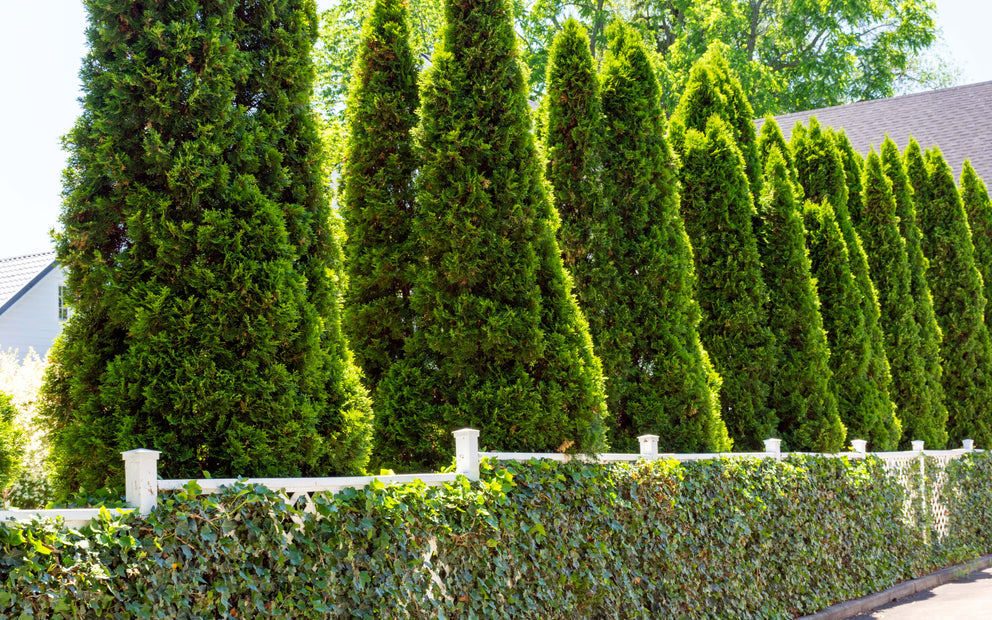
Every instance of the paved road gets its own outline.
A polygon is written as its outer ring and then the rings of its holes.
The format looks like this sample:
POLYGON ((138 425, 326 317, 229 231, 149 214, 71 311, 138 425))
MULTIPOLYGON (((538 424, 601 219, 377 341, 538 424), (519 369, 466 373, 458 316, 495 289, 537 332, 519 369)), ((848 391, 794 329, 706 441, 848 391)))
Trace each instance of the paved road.
POLYGON ((855 616, 851 620, 943 620, 992 619, 992 567, 972 574, 957 581, 951 582, 928 591, 920 592, 877 609, 873 612, 855 616))

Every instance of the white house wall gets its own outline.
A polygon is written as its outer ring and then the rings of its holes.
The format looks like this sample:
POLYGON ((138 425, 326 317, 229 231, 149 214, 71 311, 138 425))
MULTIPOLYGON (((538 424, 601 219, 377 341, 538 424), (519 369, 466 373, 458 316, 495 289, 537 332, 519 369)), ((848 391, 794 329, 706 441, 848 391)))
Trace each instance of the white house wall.
POLYGON ((59 305, 58 288, 64 285, 64 276, 60 268, 54 268, 0 315, 0 350, 16 349, 22 357, 31 347, 41 356, 45 356, 62 329, 63 321, 59 320, 59 305))

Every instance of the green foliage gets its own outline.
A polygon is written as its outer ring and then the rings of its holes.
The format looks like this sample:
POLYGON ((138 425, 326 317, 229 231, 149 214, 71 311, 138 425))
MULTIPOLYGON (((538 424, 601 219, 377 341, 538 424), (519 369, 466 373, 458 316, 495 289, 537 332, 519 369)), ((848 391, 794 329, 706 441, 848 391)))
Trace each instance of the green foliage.
POLYGON ((835 346, 842 339, 852 358, 844 362, 853 366, 842 371, 834 367, 841 416, 850 437, 867 439, 876 450, 885 450, 894 448, 900 436, 900 426, 889 392, 891 381, 876 291, 872 283, 865 253, 847 210, 847 182, 842 160, 833 135, 821 128, 814 117, 807 128, 799 124, 793 129, 790 144, 796 164, 798 177, 807 198, 814 203, 829 202, 831 214, 822 213, 823 218, 835 221, 841 232, 846 250, 845 260, 831 242, 822 248, 817 258, 812 258, 815 275, 820 285, 821 310, 828 333, 832 332, 831 325, 844 324, 849 334, 830 343, 834 358, 842 355, 835 346), (857 286, 855 297, 851 298, 838 267, 838 263, 845 263, 857 286), (860 330, 867 339, 867 349, 862 348, 860 330), (851 314, 861 313, 861 320, 851 314), (825 287, 832 289, 828 293, 823 292, 825 287))
POLYGON ((863 208, 863 192, 862 177, 864 165, 864 159, 861 154, 854 150, 853 146, 843 130, 839 130, 832 134, 840 154, 844 169, 848 193, 847 207, 850 218, 856 229, 860 226, 861 216, 863 208))
MULTIPOLYGON (((316 496, 316 515, 303 511, 263 488, 240 484, 220 495, 200 495, 195 485, 164 499, 147 520, 106 515, 81 531, 41 524, 0 525, 0 615, 7 617, 64 617, 415 618, 460 617, 510 618, 793 617, 812 613, 837 602, 873 593, 942 565, 949 551, 943 543, 925 545, 917 525, 904 519, 904 491, 879 461, 798 457, 780 463, 770 459, 719 460, 681 464, 670 461, 605 466, 544 461, 494 466, 484 461, 482 480, 428 488, 419 483, 316 496)), ((972 557, 988 551, 989 457, 966 457, 948 467, 952 542, 972 557)))
POLYGON ((984 285, 983 292, 986 300, 985 315, 985 325, 992 324, 992 280, 992 202, 985 184, 975 171, 969 160, 965 160, 960 181, 961 198, 965 208, 975 251, 975 262, 981 273, 984 285))
POLYGON ((681 212, 693 247, 698 282, 697 297, 701 309, 700 338, 724 381, 721 396, 725 422, 736 447, 746 449, 761 448, 763 439, 775 436, 778 420, 775 412, 766 404, 777 355, 773 334, 768 326, 768 292, 761 274, 761 264, 751 219, 753 206, 743 160, 729 127, 718 115, 712 115, 704 134, 692 128, 685 132, 681 174, 682 188, 681 212))
MULTIPOLYGON (((846 430, 840 420, 829 361, 830 355, 805 241, 805 230, 793 196, 793 185, 784 157, 777 146, 773 146, 763 164, 765 172, 764 189, 760 202, 757 235, 763 266, 763 276, 769 288, 768 322, 778 345, 778 357, 767 404, 779 414, 779 434, 790 451, 840 452, 843 448, 846 430)), ((765 125, 776 127, 770 119, 765 125)))
MULTIPOLYGON (((892 140, 887 139, 882 143, 881 154, 883 169, 887 178, 891 181, 896 210, 896 218, 905 246, 910 277, 910 291, 913 314, 919 337, 919 347, 916 354, 922 362, 922 370, 913 384, 903 384, 903 391, 893 397, 898 404, 903 428, 902 446, 915 439, 923 439, 927 445, 941 446, 946 444, 947 409, 944 403, 945 397, 941 377, 940 346, 942 335, 934 314, 931 293, 926 274, 927 262, 922 252, 920 232, 916 224, 916 214, 912 193, 898 148, 892 140)), ((894 376, 896 385, 901 381, 894 376)))
POLYGON ((946 465, 946 479, 941 499, 947 510, 949 536, 942 543, 945 548, 952 552, 960 554, 963 548, 965 557, 986 554, 992 547, 992 529, 988 528, 992 520, 992 488, 979 482, 992 479, 992 453, 987 451, 980 453, 972 453, 951 461, 946 465))
MULTIPOLYGON (((575 105, 582 88, 561 83, 557 73, 564 58, 552 54, 547 100, 549 176, 555 190, 565 229, 570 231, 577 203, 569 196, 585 193, 587 206, 583 233, 589 244, 563 244, 566 257, 574 257, 579 293, 604 368, 609 408, 615 427, 614 449, 636 452, 638 435, 655 433, 666 452, 730 451, 731 443, 720 415, 719 379, 699 341, 700 312, 694 297, 695 279, 691 247, 679 211, 675 162, 665 139, 664 117, 659 104, 657 84, 638 32, 621 22, 611 26, 609 48, 604 59, 601 73, 604 141, 610 146, 602 154, 602 181, 606 204, 597 204, 596 170, 584 161, 588 149, 576 138, 593 133, 598 109, 587 103, 582 110, 591 117, 581 124, 565 105, 575 105)), ((587 40, 575 38, 572 56, 585 58, 586 81, 595 80, 587 40)))
POLYGON ((378 0, 365 24, 361 48, 355 69, 348 110, 350 140, 342 182, 343 192, 340 211, 344 220, 347 239, 344 246, 349 283, 343 315, 343 326, 348 335, 359 366, 363 369, 369 389, 373 392, 392 362, 401 358, 405 340, 412 333, 413 315, 409 302, 417 253, 411 230, 414 204, 413 178, 416 167, 410 133, 416 123, 417 91, 417 71, 409 45, 406 7, 400 0, 378 0))
POLYGON ((321 141, 309 103, 314 73, 309 56, 315 34, 315 12, 311 2, 282 0, 255 7, 214 6, 196 2, 155 4, 137 12, 129 2, 88 3, 90 49, 82 67, 84 112, 66 141, 71 152, 57 249, 75 305, 46 382, 44 407, 51 433, 54 477, 63 495, 123 482, 119 451, 138 447, 164 450, 161 472, 168 477, 199 477, 203 472, 266 475, 359 472, 368 458, 371 408, 339 329, 340 232, 326 202, 321 141))
POLYGON ((680 133, 686 129, 694 129, 705 134, 710 116, 717 115, 725 121, 743 156, 748 180, 756 203, 761 191, 762 175, 756 133, 753 120, 755 115, 737 76, 730 68, 723 54, 724 46, 715 44, 694 64, 677 107, 672 115, 672 123, 677 127, 676 132, 680 133))
MULTIPOLYGON (((922 251, 929 260, 927 275, 932 290, 934 310, 944 337, 942 349, 943 382, 948 413, 947 433, 952 442, 971 437, 979 446, 992 446, 992 431, 987 408, 992 396, 990 338, 984 321, 985 303, 982 278, 976 263, 967 217, 950 168, 937 148, 931 148, 926 155, 926 181, 916 178, 917 183, 925 183, 919 190, 920 200, 916 203, 919 227, 922 234, 922 251)), ((917 175, 919 167, 918 145, 911 142, 907 165, 917 175)))
POLYGON ((417 207, 413 225, 423 259, 418 264, 411 303, 418 320, 403 360, 394 364, 378 389, 377 430, 384 463, 419 468, 447 462, 449 429, 467 426, 480 429, 490 445, 508 451, 600 450, 605 447, 605 400, 600 362, 594 355, 587 322, 577 306, 555 236, 559 221, 550 201, 533 137, 524 71, 519 59, 509 4, 501 0, 471 0, 446 4, 446 27, 425 80, 417 139, 422 158, 417 180, 417 207))
MULTIPOLYGON (((16 424, 17 411, 10 396, 0 392, 0 493, 5 497, 5 492, 7 488, 16 478, 21 468, 24 454, 24 439, 22 430, 16 424)), ((5 502, 0 502, 1 507, 5 502)))

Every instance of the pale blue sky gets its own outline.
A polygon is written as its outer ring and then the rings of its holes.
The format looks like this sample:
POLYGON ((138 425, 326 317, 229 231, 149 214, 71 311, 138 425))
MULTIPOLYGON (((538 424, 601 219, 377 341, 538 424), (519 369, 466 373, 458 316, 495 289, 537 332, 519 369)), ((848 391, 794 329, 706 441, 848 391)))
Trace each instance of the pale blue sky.
MULTIPOLYGON (((42 4, 12 0, 4 0, 4 18, 0 31, 0 82, 3 86, 0 102, 0 258, 47 251, 52 247, 48 231, 57 226, 61 200, 61 173, 67 158, 60 145, 60 137, 70 129, 80 111, 76 99, 79 95, 78 69, 84 52, 85 13, 79 0, 50 0, 42 4)), ((951 57, 962 70, 961 84, 992 80, 992 45, 989 40, 988 26, 992 21, 992 4, 986 0, 937 0, 938 18, 951 57)), ((332 0, 318 0, 318 6, 328 6, 332 0)))

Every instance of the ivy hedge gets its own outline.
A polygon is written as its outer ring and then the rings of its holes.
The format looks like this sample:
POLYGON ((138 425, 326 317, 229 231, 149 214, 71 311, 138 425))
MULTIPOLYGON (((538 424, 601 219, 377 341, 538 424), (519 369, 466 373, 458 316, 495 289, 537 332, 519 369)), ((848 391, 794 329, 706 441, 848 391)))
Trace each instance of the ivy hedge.
POLYGON ((605 466, 544 461, 492 465, 484 460, 482 480, 437 487, 372 485, 369 489, 315 497, 316 515, 299 510, 264 488, 240 485, 221 495, 204 495, 192 484, 184 491, 163 498, 149 518, 107 515, 80 531, 41 523, 0 525, 0 616, 12 618, 374 617, 445 618, 594 618, 687 617, 784 618, 810 613, 842 600, 866 595, 946 564, 992 551, 992 460, 985 454, 965 457, 948 465, 944 495, 952 529, 945 543, 923 534, 928 520, 913 517, 899 482, 885 474, 882 461, 792 457, 783 462, 747 458, 679 464, 671 460, 605 466))

